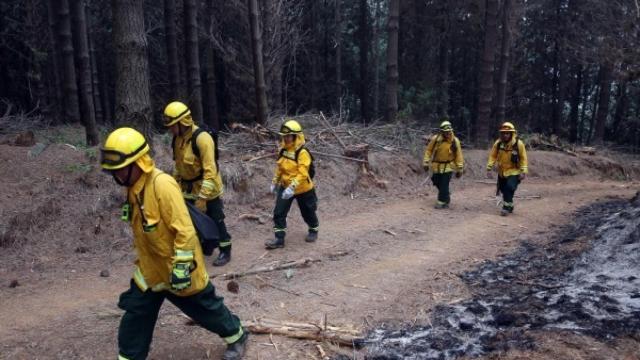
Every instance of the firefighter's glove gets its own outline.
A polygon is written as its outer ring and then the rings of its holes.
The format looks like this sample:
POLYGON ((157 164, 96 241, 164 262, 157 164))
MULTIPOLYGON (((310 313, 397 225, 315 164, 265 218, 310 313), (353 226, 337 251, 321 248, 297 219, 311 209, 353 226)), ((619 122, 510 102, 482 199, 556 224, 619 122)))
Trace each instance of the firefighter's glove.
POLYGON ((519 180, 521 181, 526 179, 526 175, 525 173, 521 173, 519 176, 519 180))
POLYGON ((291 187, 287 187, 282 193, 282 199, 286 200, 292 198, 294 195, 294 189, 291 187))
POLYGON ((425 172, 426 173, 428 174, 430 170, 430 165, 426 164, 425 165, 424 163, 423 168, 425 172))
POLYGON ((171 278, 171 288, 177 291, 181 291, 190 287, 191 285, 190 263, 183 262, 179 263, 174 263, 171 278))
POLYGON ((491 177, 492 179, 493 175, 492 170, 488 169, 486 173, 486 177, 490 179, 491 177))
POLYGON ((271 194, 276 193, 277 185, 273 183, 271 183, 270 188, 270 192, 271 194))
POLYGON ((461 178, 463 173, 461 172, 463 171, 459 171, 455 173, 455 177, 459 179, 460 178, 461 178))
POLYGON ((207 200, 203 198, 197 198, 199 199, 195 200, 195 204, 194 204, 197 208, 203 212, 206 212, 207 208, 207 200))

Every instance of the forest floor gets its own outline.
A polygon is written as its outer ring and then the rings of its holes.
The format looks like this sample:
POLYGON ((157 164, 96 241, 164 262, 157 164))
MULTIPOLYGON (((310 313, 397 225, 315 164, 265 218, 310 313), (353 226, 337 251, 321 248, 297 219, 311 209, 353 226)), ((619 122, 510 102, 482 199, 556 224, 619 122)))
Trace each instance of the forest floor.
MULTIPOLYGON (((273 159, 243 161, 240 156, 224 155, 221 163, 228 189, 225 196, 228 228, 233 237, 233 260, 222 269, 207 265, 214 285, 229 307, 243 319, 267 318, 289 321, 320 322, 324 317, 332 325, 352 325, 367 331, 383 326, 429 324, 433 310, 439 305, 455 303, 471 296, 471 289, 461 276, 487 262, 515 252, 524 243, 544 247, 562 226, 574 222, 580 208, 598 202, 631 198, 640 188, 640 158, 626 155, 593 156, 534 151, 530 153, 532 175, 520 185, 514 216, 499 217, 493 182, 481 177, 486 151, 470 150, 465 152, 469 171, 462 180, 453 180, 452 209, 440 211, 433 208, 436 193, 418 170, 420 160, 415 156, 379 151, 371 154, 371 168, 385 185, 355 181, 358 166, 338 159, 318 158, 317 181, 321 230, 317 244, 304 243, 305 228, 295 207, 291 212, 286 248, 265 252, 263 244, 271 235, 270 213, 273 201, 268 189, 273 159), (239 292, 227 291, 227 281, 214 276, 233 271, 242 271, 278 260, 310 258, 322 260, 306 268, 238 278, 239 292), (245 220, 242 214, 256 214, 261 221, 245 220)), ((0 359, 109 359, 117 354, 116 336, 121 311, 116 307, 119 294, 128 288, 132 269, 130 230, 116 218, 123 192, 95 168, 95 149, 84 149, 54 142, 43 149, 13 146, 7 143, 0 145, 0 236, 0 359)), ((497 350, 481 356, 492 359, 640 359, 640 333, 604 339, 569 330, 535 331, 533 346, 497 350)), ((158 319, 150 359, 219 359, 225 347, 220 339, 195 326, 167 301, 158 319)), ((316 343, 277 336, 251 335, 246 359, 320 359, 316 343)), ((365 358, 368 349, 354 350, 323 343, 323 348, 332 356, 365 358)), ((159 167, 170 168, 170 156, 165 148, 157 147, 156 156, 159 167)))

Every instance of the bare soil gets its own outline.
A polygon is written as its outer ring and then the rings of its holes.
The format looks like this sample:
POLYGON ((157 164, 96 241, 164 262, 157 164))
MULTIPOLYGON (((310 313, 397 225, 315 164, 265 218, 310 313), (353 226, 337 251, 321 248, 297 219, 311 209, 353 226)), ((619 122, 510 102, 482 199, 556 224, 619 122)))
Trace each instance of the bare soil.
MULTIPOLYGON (((473 269, 485 261, 513 252, 523 240, 545 243, 545 234, 572 220, 572 213, 581 206, 604 200, 629 198, 639 189, 640 168, 637 157, 572 156, 548 152, 530 152, 532 176, 520 186, 514 216, 499 218, 493 181, 482 178, 486 151, 466 151, 469 172, 462 180, 453 180, 453 208, 443 211, 433 209, 436 193, 419 170, 419 158, 385 151, 371 153, 371 167, 383 184, 356 177, 357 164, 317 156, 317 180, 321 234, 317 244, 304 243, 305 227, 296 208, 291 212, 286 248, 266 253, 262 243, 271 236, 270 213, 274 199, 267 193, 273 161, 268 158, 249 162, 240 160, 247 154, 224 155, 221 164, 227 186, 226 201, 227 224, 233 237, 233 261, 223 269, 208 266, 213 276, 232 271, 242 271, 278 260, 312 257, 323 260, 308 268, 275 272, 238 279, 239 293, 227 292, 227 282, 214 277, 213 282, 229 307, 243 319, 266 317, 277 319, 318 321, 326 315, 329 323, 356 325, 366 330, 384 324, 426 324, 435 305, 454 302, 469 296, 469 289, 457 274, 473 269), (242 214, 257 214, 265 223, 239 219, 242 214)), ((63 144, 50 144, 39 155, 29 154, 33 148, 0 145, 0 218, 0 359, 111 359, 117 354, 117 328, 121 312, 116 306, 118 295, 127 288, 132 270, 130 230, 117 219, 122 191, 95 168, 95 149, 79 149, 63 144), (102 270, 108 270, 109 277, 100 277, 102 270)), ((638 359, 639 339, 614 339, 606 341, 582 335, 540 332, 536 334, 537 349, 490 354, 488 358, 511 359, 638 359)), ((195 326, 187 326, 188 320, 168 303, 163 308, 156 328, 151 359, 218 359, 225 346, 219 338, 195 326)), ((251 336, 247 359, 303 359, 320 358, 314 343, 278 337, 251 336)), ((158 139, 155 156, 161 168, 170 169, 170 155, 158 139)), ((362 353, 323 344, 325 351, 361 358, 362 353)))

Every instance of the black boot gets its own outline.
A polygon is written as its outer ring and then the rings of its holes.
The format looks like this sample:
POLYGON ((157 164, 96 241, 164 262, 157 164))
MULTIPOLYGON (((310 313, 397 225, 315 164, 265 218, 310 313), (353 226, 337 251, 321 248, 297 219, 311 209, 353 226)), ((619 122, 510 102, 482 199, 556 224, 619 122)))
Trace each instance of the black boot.
POLYGON ((309 231, 306 237, 305 236, 305 241, 309 243, 315 242, 317 240, 318 236, 318 232, 316 231, 309 231))
POLYGON ((231 259, 231 248, 229 247, 230 248, 220 249, 220 251, 218 257, 214 260, 213 265, 214 266, 223 266, 227 264, 231 259))
POLYGON ((266 242, 265 243, 265 248, 267 249, 271 249, 284 248, 285 244, 284 239, 284 237, 275 237, 275 238, 266 242))
POLYGON ((243 358, 246 348, 248 338, 248 334, 245 329, 241 338, 233 344, 229 344, 223 355, 222 360, 238 360, 243 358))

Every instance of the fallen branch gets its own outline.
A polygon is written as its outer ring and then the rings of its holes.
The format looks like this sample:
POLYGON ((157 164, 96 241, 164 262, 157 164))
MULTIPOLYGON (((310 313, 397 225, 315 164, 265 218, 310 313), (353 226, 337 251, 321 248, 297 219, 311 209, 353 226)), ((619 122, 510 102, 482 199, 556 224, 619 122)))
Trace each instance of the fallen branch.
POLYGON ((338 142, 339 142, 343 149, 346 148, 346 145, 342 140, 337 134, 334 128, 328 121, 322 112, 320 112, 321 118, 326 127, 330 130, 338 142))
POLYGON ((362 342, 361 331, 350 327, 345 327, 329 326, 325 324, 320 325, 311 323, 298 323, 264 319, 249 321, 243 321, 243 326, 252 333, 257 334, 281 335, 292 338, 319 341, 321 342, 326 341, 346 346, 355 347, 362 342))
POLYGON ((313 155, 317 155, 331 157, 346 160, 363 163, 367 163, 368 161, 361 159, 353 158, 335 154, 323 153, 324 152, 312 151, 313 155))
POLYGON ((306 258, 299 260, 282 262, 263 267, 259 267, 248 271, 242 272, 234 272, 226 274, 218 275, 214 275, 213 278, 218 276, 226 280, 233 279, 255 274, 280 270, 295 268, 304 268, 309 266, 313 263, 322 261, 319 259, 306 258))

